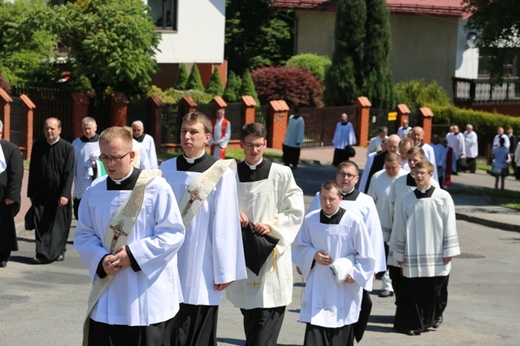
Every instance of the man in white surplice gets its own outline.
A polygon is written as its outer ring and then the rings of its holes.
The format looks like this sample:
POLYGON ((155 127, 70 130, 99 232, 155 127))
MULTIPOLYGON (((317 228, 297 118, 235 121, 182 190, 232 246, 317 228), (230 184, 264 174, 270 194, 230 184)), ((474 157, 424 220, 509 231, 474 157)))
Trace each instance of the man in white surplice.
POLYGON ((156 169, 159 167, 157 157, 154 138, 151 135, 144 133, 144 125, 142 121, 137 120, 132 123, 132 128, 133 138, 139 143, 140 147, 140 168, 144 170, 145 169, 156 169))
MULTIPOLYGON (((219 305, 221 301, 223 291, 234 281, 247 278, 246 272, 237 199, 236 172, 228 166, 218 181, 193 218, 187 229, 185 242, 179 251, 179 270, 184 299, 179 311, 179 327, 177 345, 216 345, 216 331, 219 305)), ((164 162, 160 167, 166 180, 171 185, 179 203, 188 187, 198 190, 200 186, 189 187, 192 181, 211 168, 218 160, 206 153, 205 148, 210 139, 212 127, 210 120, 201 112, 192 112, 184 115, 181 127, 181 143, 184 154, 164 162)), ((180 206, 183 212, 197 202, 198 197, 195 193, 186 207, 180 206)))
MULTIPOLYGON (((94 282, 108 276, 114 276, 113 280, 101 296, 90 314, 89 332, 88 337, 89 345, 140 345, 144 339, 148 345, 169 344, 171 333, 177 331, 176 317, 182 297, 180 282, 177 266, 177 252, 184 240, 185 232, 180 213, 171 188, 162 177, 157 176, 146 185, 142 204, 136 215, 135 225, 115 223, 113 216, 122 204, 128 199, 138 180, 141 171, 131 166, 136 154, 132 151, 132 138, 130 133, 122 127, 111 127, 101 133, 99 142, 102 160, 109 175, 96 179, 85 193, 79 208, 79 218, 74 237, 74 244, 90 274, 90 279, 94 282), (117 229, 121 224, 122 232, 129 233, 127 243, 110 253, 107 249, 112 244, 106 244, 107 229, 117 229)), ((127 203, 135 202, 137 196, 127 203)), ((113 238, 118 238, 115 230, 113 238)))
POLYGON ((238 164, 238 196, 241 224, 243 228, 252 222, 254 229, 258 234, 269 234, 280 240, 265 262, 258 275, 248 269, 248 278, 236 282, 227 289, 226 297, 236 306, 240 308, 244 318, 244 329, 246 336, 246 345, 276 345, 283 320, 286 306, 291 303, 293 294, 293 270, 291 256, 291 245, 299 230, 304 215, 304 202, 302 190, 297 186, 290 168, 264 159, 263 154, 267 144, 267 132, 264 126, 258 123, 250 123, 243 126, 241 132, 241 146, 244 150, 245 160, 238 164))
POLYGON ((342 198, 341 189, 335 181, 328 181, 321 186, 320 193, 321 209, 312 211, 306 215, 300 231, 293 245, 293 261, 306 279, 306 285, 300 311, 299 321, 306 323, 304 345, 318 346, 323 345, 353 345, 354 329, 352 325, 357 322, 360 314, 363 290, 371 289, 375 262, 371 241, 363 221, 359 216, 339 206, 342 198))

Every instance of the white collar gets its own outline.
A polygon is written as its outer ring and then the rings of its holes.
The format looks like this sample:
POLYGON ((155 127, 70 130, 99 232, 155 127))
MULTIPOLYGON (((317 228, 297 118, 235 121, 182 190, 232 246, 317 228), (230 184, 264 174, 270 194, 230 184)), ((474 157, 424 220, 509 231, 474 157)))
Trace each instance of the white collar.
POLYGON ((259 164, 260 165, 262 163, 263 159, 262 157, 261 159, 257 164, 253 165, 249 164, 248 162, 244 160, 244 161, 246 164, 250 169, 251 170, 256 170, 259 164))
POLYGON ((123 181, 128 178, 130 177, 133 172, 133 167, 132 165, 132 169, 128 175, 120 179, 114 179, 110 178, 118 185, 121 185, 122 181, 123 181))
POLYGON ((184 157, 189 164, 194 164, 196 160, 202 157, 205 153, 205 151, 203 151, 201 155, 197 157, 193 158, 189 158, 187 157, 183 154, 184 157))
POLYGON ((330 214, 326 214, 323 210, 322 208, 323 213, 326 217, 330 219, 332 217, 337 214, 340 208, 339 205, 335 212, 329 215, 330 214))

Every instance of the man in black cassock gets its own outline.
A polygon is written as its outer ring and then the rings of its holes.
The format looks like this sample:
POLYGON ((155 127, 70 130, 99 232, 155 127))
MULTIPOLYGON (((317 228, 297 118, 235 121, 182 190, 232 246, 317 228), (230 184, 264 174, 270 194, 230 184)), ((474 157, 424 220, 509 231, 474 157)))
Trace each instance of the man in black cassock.
POLYGON ((33 264, 46 264, 55 261, 63 261, 66 244, 70 228, 72 214, 71 209, 71 188, 73 179, 74 161, 74 149, 70 143, 60 138, 61 128, 61 123, 59 119, 51 117, 46 119, 44 129, 45 139, 37 141, 33 144, 29 172, 28 195, 34 208, 34 216, 36 247, 36 255, 33 259, 33 264))
POLYGON ((19 148, 14 144, 6 140, 2 139, 3 131, 3 124, 0 119, 0 267, 6 267, 11 251, 17 251, 18 249, 14 216, 20 211, 21 198, 20 194, 23 175, 23 160, 19 148))

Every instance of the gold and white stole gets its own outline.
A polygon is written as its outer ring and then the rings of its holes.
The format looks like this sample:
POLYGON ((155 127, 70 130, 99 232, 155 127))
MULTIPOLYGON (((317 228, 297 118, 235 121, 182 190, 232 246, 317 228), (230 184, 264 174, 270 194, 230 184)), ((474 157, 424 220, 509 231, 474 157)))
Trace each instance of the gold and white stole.
POLYGON ((193 218, 209 195, 220 180, 227 168, 231 168, 235 173, 237 169, 236 161, 232 159, 228 159, 224 160, 218 160, 208 169, 193 180, 188 187, 180 201, 179 206, 184 225, 187 229, 193 218))
MULTIPOLYGON (((105 237, 103 244, 106 250, 113 254, 122 246, 126 244, 129 236, 137 219, 144 200, 145 190, 146 186, 156 177, 161 175, 161 170, 143 170, 140 174, 133 190, 130 195, 116 211, 113 215, 106 230, 105 237)), ((95 306, 102 295, 114 279, 114 275, 108 275, 103 278, 98 279, 92 286, 88 301, 88 306, 86 318, 83 329, 83 346, 88 346, 88 340, 89 316, 95 306)))

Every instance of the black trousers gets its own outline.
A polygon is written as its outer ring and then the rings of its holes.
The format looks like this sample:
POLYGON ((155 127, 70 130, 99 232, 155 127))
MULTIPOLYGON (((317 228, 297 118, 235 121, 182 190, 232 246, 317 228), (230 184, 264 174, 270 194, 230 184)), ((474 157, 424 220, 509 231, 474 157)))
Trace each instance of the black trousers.
POLYGON ((283 154, 282 159, 285 165, 292 165, 295 167, 297 167, 299 160, 300 156, 301 148, 293 147, 288 146, 284 144, 283 147, 283 154))
POLYGON ((354 334, 353 330, 352 325, 348 325, 338 328, 329 328, 318 326, 312 325, 309 323, 307 323, 305 332, 304 345, 315 346, 352 346, 354 343, 354 334))
POLYGON ((280 332, 284 317, 286 306, 270 308, 240 309, 243 316, 244 325, 244 329, 246 337, 246 346, 276 346, 278 337, 280 332))
POLYGON ((334 151, 333 162, 332 164, 336 167, 338 167, 341 162, 349 160, 350 158, 344 149, 335 149, 334 151))
POLYGON ((178 328, 177 321, 177 316, 171 319, 160 323, 147 326, 110 325, 89 319, 88 346, 147 346, 151 345, 164 346, 174 345, 174 342, 178 328))
POLYGON ((217 345, 216 335, 217 331, 218 310, 218 306, 208 306, 185 304, 181 303, 178 315, 178 323, 179 327, 176 346, 197 346, 201 345, 206 346, 217 345))

